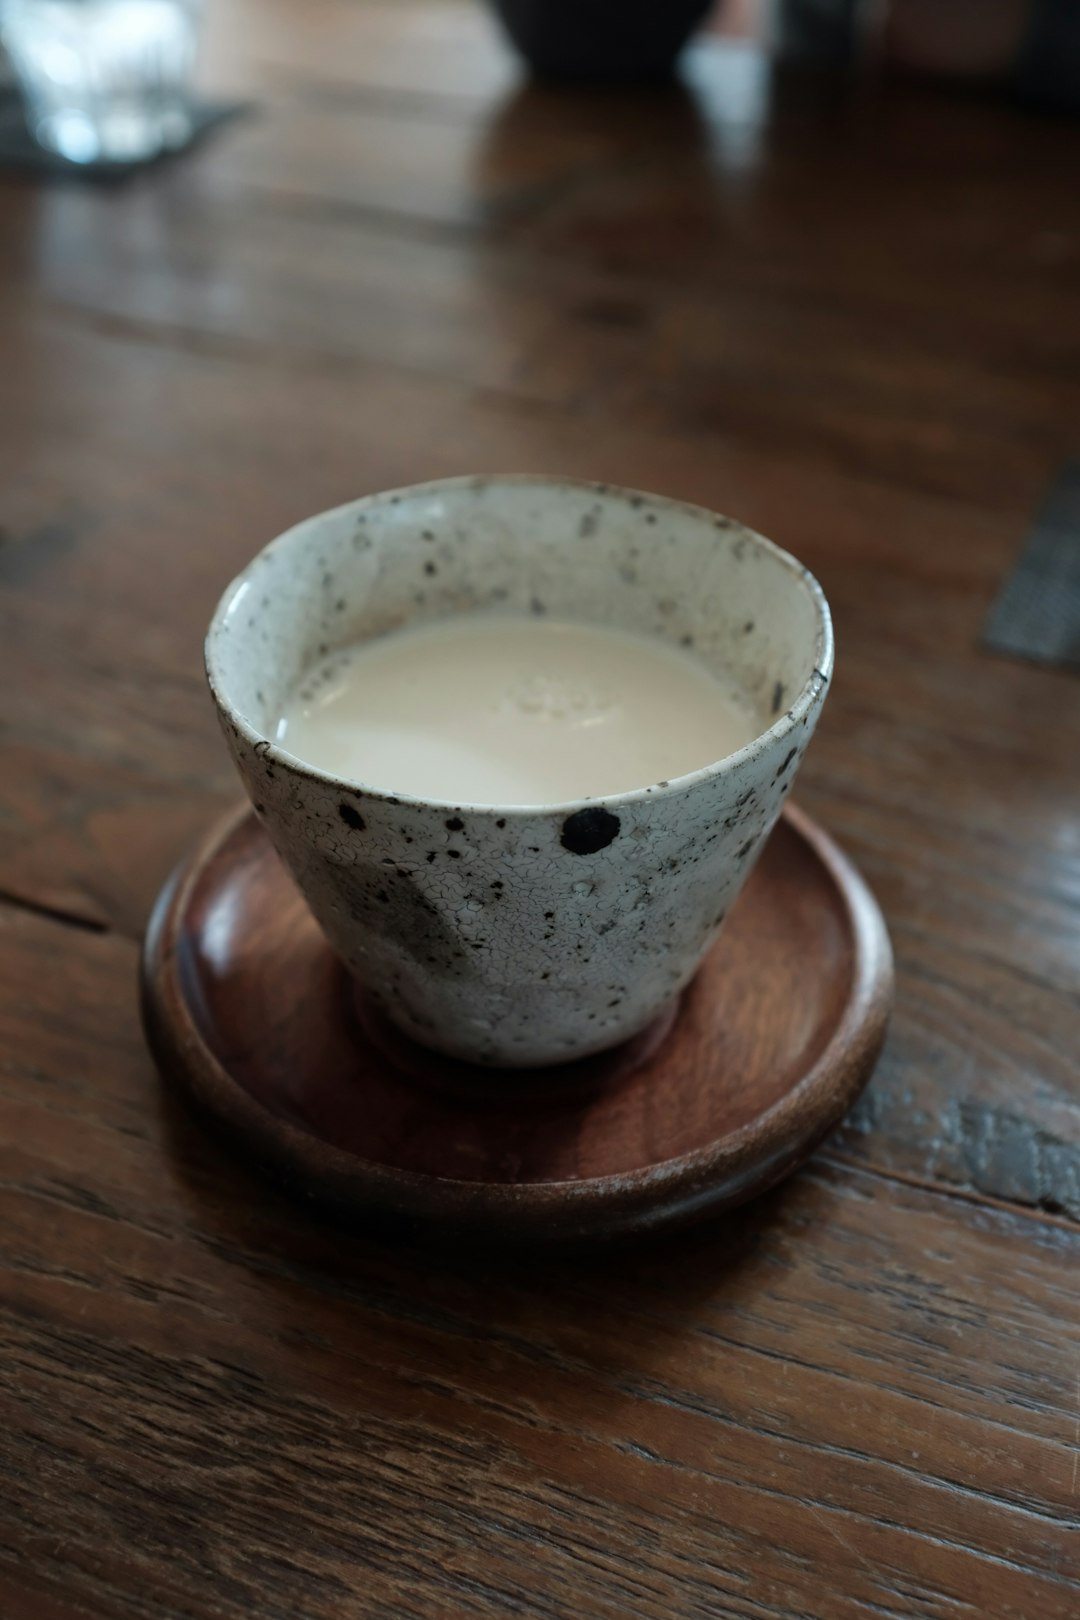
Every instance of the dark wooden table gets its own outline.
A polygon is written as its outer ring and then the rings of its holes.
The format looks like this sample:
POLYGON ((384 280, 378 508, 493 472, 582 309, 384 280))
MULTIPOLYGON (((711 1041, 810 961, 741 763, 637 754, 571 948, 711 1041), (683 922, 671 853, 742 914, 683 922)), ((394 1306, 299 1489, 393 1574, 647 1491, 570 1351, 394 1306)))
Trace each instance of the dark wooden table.
POLYGON ((752 48, 714 41, 689 60, 685 92, 587 97, 524 88, 480 11, 446 0, 214 0, 207 81, 257 97, 260 109, 179 162, 112 189, 0 179, 0 726, 0 1611, 6 1620, 306 1620, 459 1615, 1076 1620, 1080 1598, 1080 680, 980 651, 980 625, 1056 466, 1080 445, 1080 128, 914 88, 836 97, 820 84, 776 79, 752 48), (467 470, 522 469, 632 482, 729 511, 793 548, 820 576, 836 611, 839 674, 798 793, 860 863, 887 912, 898 958, 898 1007, 879 1072, 857 1114, 793 1182, 731 1219, 665 1242, 573 1257, 491 1258, 333 1231, 235 1166, 163 1093, 141 1039, 134 994, 138 941, 156 887, 193 838, 238 795, 202 685, 200 635, 222 583, 265 539, 305 514, 379 487, 467 470))

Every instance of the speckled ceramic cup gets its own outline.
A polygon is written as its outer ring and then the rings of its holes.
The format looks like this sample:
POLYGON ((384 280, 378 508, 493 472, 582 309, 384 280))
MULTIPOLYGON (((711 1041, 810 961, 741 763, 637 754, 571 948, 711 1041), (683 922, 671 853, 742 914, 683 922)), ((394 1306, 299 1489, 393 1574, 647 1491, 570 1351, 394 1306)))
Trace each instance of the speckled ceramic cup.
POLYGON ((214 617, 206 644, 209 680, 230 748, 258 815, 333 946, 371 998, 405 1032, 432 1049, 487 1065, 536 1066, 578 1059, 643 1030, 688 982, 714 939, 791 787, 824 700, 834 656, 828 608, 818 583, 794 558, 738 524, 697 507, 606 486, 535 477, 453 479, 372 496, 305 521, 268 545, 227 589, 214 617), (736 677, 760 715, 760 734, 747 746, 688 775, 606 798, 525 808, 423 800, 340 780, 293 757, 272 741, 286 695, 309 664, 334 648, 413 624, 477 613, 541 613, 655 636, 736 677))

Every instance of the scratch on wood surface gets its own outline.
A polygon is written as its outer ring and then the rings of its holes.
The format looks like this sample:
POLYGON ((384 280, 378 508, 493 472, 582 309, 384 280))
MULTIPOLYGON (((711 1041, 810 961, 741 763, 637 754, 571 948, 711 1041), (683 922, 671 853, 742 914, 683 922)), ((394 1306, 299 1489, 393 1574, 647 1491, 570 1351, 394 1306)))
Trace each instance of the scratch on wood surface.
POLYGON ((876 1583, 877 1579, 876 1573, 873 1567, 841 1533, 831 1521, 830 1517, 811 1502, 806 1502, 813 1516, 819 1521, 862 1567, 876 1583))
POLYGON ((1080 1370, 1077 1374, 1077 1409, 1075 1423, 1071 1487, 1072 1495, 1076 1494, 1078 1466, 1080 1462, 1080 1370))

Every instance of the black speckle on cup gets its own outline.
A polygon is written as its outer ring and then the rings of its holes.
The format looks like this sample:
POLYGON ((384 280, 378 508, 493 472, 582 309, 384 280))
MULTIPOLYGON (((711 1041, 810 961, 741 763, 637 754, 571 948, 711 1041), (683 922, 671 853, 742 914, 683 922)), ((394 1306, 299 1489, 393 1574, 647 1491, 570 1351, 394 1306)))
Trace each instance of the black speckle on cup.
POLYGON ((788 753, 778 768, 773 779, 775 783, 782 778, 798 755, 798 748, 792 748, 788 753))
POLYGON ((595 853, 611 844, 619 833, 621 824, 618 816, 600 807, 588 807, 569 816, 563 824, 561 839, 562 846, 572 853, 582 855, 595 853))

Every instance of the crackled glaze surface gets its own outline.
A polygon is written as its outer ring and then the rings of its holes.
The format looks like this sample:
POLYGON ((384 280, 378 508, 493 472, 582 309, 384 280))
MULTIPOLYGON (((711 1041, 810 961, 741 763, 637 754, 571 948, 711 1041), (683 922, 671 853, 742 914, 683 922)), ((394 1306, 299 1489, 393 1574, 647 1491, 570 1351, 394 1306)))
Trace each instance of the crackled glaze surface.
POLYGON ((732 521, 676 502, 607 487, 535 478, 451 480, 370 497, 302 523, 268 546, 226 591, 208 635, 207 666, 225 732, 251 800, 330 940, 374 1000, 413 1038, 458 1057, 508 1067, 545 1064, 586 1055, 637 1033, 688 982, 722 923, 784 801, 814 727, 831 674, 832 644, 827 608, 817 583, 794 559, 732 521), (380 793, 309 768, 270 741, 285 694, 310 663, 332 649, 412 622, 485 611, 546 613, 660 636, 736 676, 759 710, 762 734, 744 750, 691 775, 594 802, 524 809, 427 802, 380 793))

